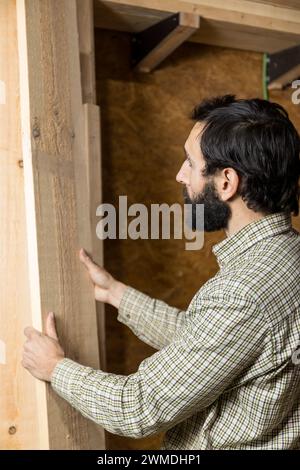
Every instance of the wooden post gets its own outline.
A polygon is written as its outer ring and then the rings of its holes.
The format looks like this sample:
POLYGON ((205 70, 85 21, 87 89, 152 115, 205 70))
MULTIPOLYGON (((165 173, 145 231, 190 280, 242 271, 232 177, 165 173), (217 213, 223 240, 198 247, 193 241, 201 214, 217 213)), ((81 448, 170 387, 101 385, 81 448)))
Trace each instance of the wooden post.
MULTIPOLYGON (((83 364, 99 368, 99 356, 96 311, 92 285, 78 258, 78 251, 81 246, 92 252, 92 238, 89 221, 89 202, 88 179, 84 154, 85 143, 80 72, 76 0, 17 0, 17 31, 18 35, 21 119, 28 257, 29 262, 27 268, 30 281, 30 292, 29 309, 32 326, 42 329, 47 311, 55 311, 59 336, 67 356, 83 364)), ((104 449, 104 430, 85 418, 52 391, 51 387, 28 376, 28 383, 36 388, 34 416, 39 417, 38 437, 34 448, 65 449, 104 449)))
POLYGON ((27 250, 24 191, 24 173, 21 145, 19 93, 18 57, 16 10, 15 2, 10 0, 0 0, 0 221, 1 225, 0 238, 0 257, 1 261, 0 274, 0 381, 0 450, 47 448, 49 442, 45 394, 40 395, 39 407, 37 402, 40 386, 21 365, 21 355, 24 339, 23 331, 25 326, 31 323, 31 305, 29 287, 27 250))

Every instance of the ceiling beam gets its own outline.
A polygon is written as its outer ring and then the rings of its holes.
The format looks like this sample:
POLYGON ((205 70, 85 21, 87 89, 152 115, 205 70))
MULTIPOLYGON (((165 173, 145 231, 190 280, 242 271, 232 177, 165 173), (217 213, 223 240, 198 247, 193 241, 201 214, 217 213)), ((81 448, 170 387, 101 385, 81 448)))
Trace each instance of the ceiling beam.
POLYGON ((247 0, 189 0, 133 0, 95 0, 95 26, 100 28, 131 32, 140 32, 174 13, 180 12, 191 13, 201 16, 201 28, 192 35, 189 40, 206 44, 272 53, 300 44, 300 8, 293 7, 293 3, 277 0, 272 4, 257 0, 253 1, 247 0))

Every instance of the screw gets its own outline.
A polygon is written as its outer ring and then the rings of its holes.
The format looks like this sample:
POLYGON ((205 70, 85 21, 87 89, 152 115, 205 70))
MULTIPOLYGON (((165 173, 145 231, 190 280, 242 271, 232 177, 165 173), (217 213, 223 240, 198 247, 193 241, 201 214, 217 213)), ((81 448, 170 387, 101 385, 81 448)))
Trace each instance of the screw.
POLYGON ((10 435, 14 435, 15 434, 17 430, 15 426, 10 426, 8 432, 10 435))
POLYGON ((23 160, 19 160, 18 162, 18 166, 21 168, 23 168, 23 160))

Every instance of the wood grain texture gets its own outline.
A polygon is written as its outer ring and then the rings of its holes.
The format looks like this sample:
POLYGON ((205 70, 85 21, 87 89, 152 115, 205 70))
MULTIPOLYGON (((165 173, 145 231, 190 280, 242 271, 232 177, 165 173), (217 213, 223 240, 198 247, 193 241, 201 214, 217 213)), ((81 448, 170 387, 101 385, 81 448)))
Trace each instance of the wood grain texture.
MULTIPOLYGON (((86 160, 88 179, 89 215, 89 219, 90 223, 92 240, 92 250, 91 254, 94 260, 98 265, 103 266, 104 261, 103 256, 103 242, 96 236, 96 228, 98 221, 96 214, 97 207, 102 203, 102 179, 101 156, 101 134, 100 109, 97 105, 86 103, 83 108, 84 112, 85 146, 85 151, 84 153, 86 160)), ((100 360, 101 369, 106 371, 106 342, 105 319, 105 304, 98 302, 96 304, 97 315, 98 333, 100 360)))
MULTIPOLYGON (((81 88, 77 21, 75 0, 18 0, 18 39, 20 59, 20 85, 26 205, 27 229, 30 264, 29 268, 31 295, 32 325, 38 327, 43 324, 47 311, 56 312, 58 333, 67 356, 83 364, 99 368, 99 356, 96 311, 92 285, 78 258, 78 250, 82 245, 88 250, 92 250, 92 240, 89 221, 88 179, 84 154, 84 123, 81 88)), ((104 445, 104 431, 78 413, 52 391, 48 385, 46 390, 40 389, 40 397, 46 392, 46 403, 43 409, 37 408, 36 412, 48 425, 49 438, 48 447, 52 449, 101 449, 104 445)))
POLYGON ((252 3, 261 3, 266 5, 270 5, 279 7, 295 9, 296 10, 300 10, 300 1, 298 0, 249 0, 254 2, 252 3))
POLYGON ((300 12, 298 8, 285 7, 284 2, 279 5, 272 5, 260 2, 245 0, 225 1, 219 0, 166 0, 162 2, 158 0, 95 0, 95 25, 101 28, 132 32, 138 32, 158 22, 173 13, 180 11, 200 15, 202 20, 201 29, 190 37, 191 41, 227 47, 263 52, 273 52, 299 44, 300 36, 300 12))
POLYGON ((76 0, 77 8, 78 33, 79 37, 79 48, 80 56, 81 78, 83 103, 87 103, 96 104, 95 68, 94 53, 94 23, 93 0, 76 0))
MULTIPOLYGON (((192 125, 188 117, 193 107, 204 98, 227 93, 234 93, 240 98, 262 97, 261 77, 262 65, 262 54, 188 43, 181 46, 152 73, 148 75, 135 74, 130 68, 130 36, 124 33, 96 30, 96 56, 97 86, 102 113, 103 167, 103 201, 118 206, 118 195, 128 195, 128 206, 133 203, 182 203, 182 188, 174 179, 184 157, 183 146, 192 125)), ((205 233, 205 246, 197 252, 185 252, 183 240, 107 240, 104 244, 105 267, 120 280, 152 296, 163 300, 181 309, 185 309, 198 289, 217 272, 218 266, 211 250, 213 245, 225 238, 223 232, 205 233)), ((155 352, 152 348, 141 341, 124 325, 117 321, 115 308, 107 308, 106 324, 107 338, 107 357, 108 371, 126 375, 136 371, 141 361, 155 352)), ((136 440, 108 433, 107 449, 159 449, 162 437, 158 435, 136 440)), ((288 111, 292 120, 300 131, 299 105, 294 105, 291 100, 292 91, 289 89, 283 92, 271 94, 271 100, 280 102, 288 111)), ((300 230, 299 216, 292 219, 295 227, 300 230)))
MULTIPOLYGON (((95 67, 94 32, 94 23, 93 0, 77 0, 77 13, 79 44, 81 76, 81 83, 83 104, 84 132, 84 158, 86 166, 89 212, 89 219, 92 241, 92 250, 91 255, 97 264, 103 265, 103 242, 96 237, 96 210, 101 202, 102 196, 101 165, 101 144, 100 121, 100 109, 96 102, 95 67)), ((101 369, 106 370, 105 318, 105 307, 103 303, 96 302, 99 348, 101 369)))
POLYGON ((23 330, 31 321, 31 309, 29 289, 27 248, 26 243, 25 228, 24 173, 23 175, 20 125, 18 61, 16 7, 14 2, 10 0, 0 0, 0 78, 3 93, 0 105, 0 250, 1 267, 0 272, 0 339, 4 344, 6 352, 5 362, 0 364, 0 450, 23 449, 33 449, 38 445, 43 443, 43 437, 40 433, 37 411, 36 384, 21 365, 22 351, 24 340, 23 330))

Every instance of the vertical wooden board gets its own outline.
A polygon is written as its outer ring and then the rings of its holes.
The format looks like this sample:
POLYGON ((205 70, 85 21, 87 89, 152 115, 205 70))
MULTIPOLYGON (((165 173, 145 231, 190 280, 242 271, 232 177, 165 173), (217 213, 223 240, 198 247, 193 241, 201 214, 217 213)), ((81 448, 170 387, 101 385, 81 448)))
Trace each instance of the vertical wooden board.
POLYGON ((11 0, 0 0, 0 222, 1 226, 0 237, 0 257, 1 261, 0 276, 0 381, 1 385, 0 396, 0 449, 33 449, 47 441, 47 434, 43 434, 46 439, 39 442, 39 437, 43 437, 42 429, 38 429, 38 422, 36 410, 36 385, 21 365, 21 353, 24 340, 23 329, 30 321, 30 308, 27 255, 25 227, 25 214, 23 185, 24 183, 22 161, 19 109, 18 64, 16 8, 15 2, 11 0))
MULTIPOLYGON (((17 0, 18 10, 18 30, 20 65, 21 105, 28 242, 30 249, 30 279, 32 314, 32 324, 37 327, 43 323, 47 312, 52 310, 56 313, 58 332, 67 356, 85 365, 99 368, 99 354, 97 336, 97 322, 93 288, 78 258, 78 249, 83 246, 90 251, 92 244, 89 217, 88 181, 84 156, 84 136, 76 6, 76 0, 17 0)), ((49 421, 49 448, 54 449, 100 449, 104 447, 104 430, 85 418, 52 391, 48 385, 46 390, 47 404, 46 416, 49 421)))
MULTIPOLYGON (((90 223, 92 238, 92 256, 96 263, 103 266, 103 242, 96 237, 96 210, 102 199, 101 162, 101 140, 100 117, 100 109, 96 104, 95 65, 94 26, 94 21, 93 0, 77 0, 77 14, 80 58, 82 95, 84 106, 83 105, 85 133, 85 149, 84 153, 86 164, 86 169, 88 180, 88 192, 90 212, 90 223)), ((97 317, 100 361, 101 369, 106 370, 106 353, 105 330, 105 307, 103 303, 96 303, 97 317)))
POLYGON ((81 69, 81 79, 82 87, 83 103, 96 103, 95 67, 94 52, 94 16, 93 0, 77 0, 77 16, 79 36, 80 65, 81 69))
MULTIPOLYGON (((102 193, 101 189, 102 183, 101 153, 100 110, 98 106, 87 103, 84 106, 85 132, 85 155, 87 166, 89 199, 90 203, 90 223, 92 235, 92 253, 94 261, 101 266, 103 266, 103 242, 97 237, 96 232, 97 221, 96 213, 97 207, 102 203, 102 193)), ((100 360, 101 368, 106 371, 106 351, 105 328, 105 305, 98 302, 96 306, 97 312, 98 333, 100 360)))

